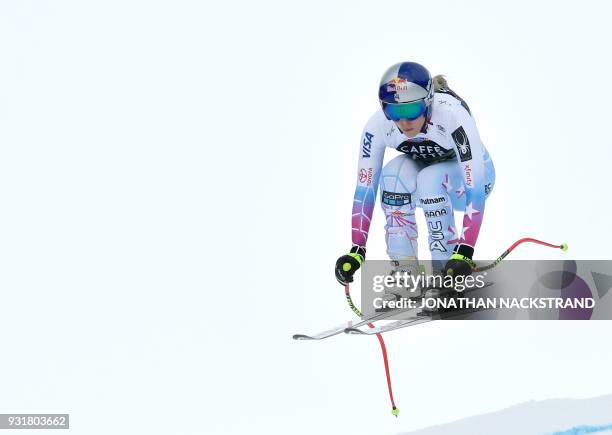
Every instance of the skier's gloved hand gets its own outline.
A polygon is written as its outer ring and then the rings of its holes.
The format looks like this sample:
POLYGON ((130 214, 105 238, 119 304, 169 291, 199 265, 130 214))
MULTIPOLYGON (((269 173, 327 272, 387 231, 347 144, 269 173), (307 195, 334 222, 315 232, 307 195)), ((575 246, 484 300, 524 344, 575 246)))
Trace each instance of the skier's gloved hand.
POLYGON ((354 245, 348 254, 341 256, 337 261, 335 267, 335 274, 336 278, 340 284, 345 285, 353 281, 353 276, 357 270, 361 267, 361 265, 365 260, 366 248, 357 245, 354 245))
POLYGON ((444 274, 452 276, 466 276, 471 274, 476 265, 472 259, 472 257, 474 250, 472 247, 465 245, 457 245, 455 248, 453 253, 447 262, 444 268, 444 274))

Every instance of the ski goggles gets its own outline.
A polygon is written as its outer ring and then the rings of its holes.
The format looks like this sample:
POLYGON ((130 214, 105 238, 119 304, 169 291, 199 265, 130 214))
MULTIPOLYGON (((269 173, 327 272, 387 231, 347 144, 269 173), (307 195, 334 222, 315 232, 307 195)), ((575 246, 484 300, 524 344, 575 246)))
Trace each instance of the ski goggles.
POLYGON ((426 112, 427 106, 423 100, 419 100, 407 103, 387 103, 383 102, 382 105, 383 110, 387 117, 394 121, 397 121, 401 119, 413 120, 418 118, 426 112))

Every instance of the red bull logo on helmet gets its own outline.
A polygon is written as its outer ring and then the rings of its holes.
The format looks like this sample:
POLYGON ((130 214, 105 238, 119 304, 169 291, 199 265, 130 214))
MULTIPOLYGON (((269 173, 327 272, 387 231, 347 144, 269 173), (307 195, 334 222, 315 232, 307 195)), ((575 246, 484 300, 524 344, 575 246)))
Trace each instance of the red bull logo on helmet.
POLYGON ((409 80, 396 77, 387 82, 386 88, 386 92, 392 95, 395 102, 400 103, 413 101, 427 97, 427 91, 421 86, 409 80))
POLYGON ((405 79, 397 77, 392 79, 387 83, 387 92, 396 92, 404 90, 404 91, 408 89, 408 84, 409 82, 405 79))

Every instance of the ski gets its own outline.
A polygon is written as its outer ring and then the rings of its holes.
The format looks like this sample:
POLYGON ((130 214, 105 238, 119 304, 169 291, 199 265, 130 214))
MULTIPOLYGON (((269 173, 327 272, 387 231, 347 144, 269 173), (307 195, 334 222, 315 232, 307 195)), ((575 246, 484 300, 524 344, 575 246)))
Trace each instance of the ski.
POLYGON ((434 320, 431 318, 421 316, 417 316, 406 319, 399 320, 383 325, 368 329, 363 330, 363 329, 351 327, 346 328, 344 332, 347 334, 362 335, 373 335, 387 332, 409 326, 413 326, 422 323, 428 322, 434 320))
MULTIPOLYGON (((415 308, 411 310, 416 312, 416 315, 408 318, 394 321, 385 325, 381 325, 374 328, 365 329, 361 329, 356 325, 348 327, 343 331, 347 334, 360 335, 373 335, 383 333, 402 328, 428 322, 434 320, 448 319, 475 312, 482 311, 477 309, 436 312, 430 312, 418 311, 419 309, 415 308)), ((467 290, 466 293, 482 289, 493 285, 493 282, 486 282, 484 286, 476 289, 467 290)), ((407 309, 405 312, 411 311, 407 309)))
POLYGON ((364 330, 357 328, 351 327, 345 328, 345 333, 359 335, 371 335, 380 334, 407 327, 436 320, 446 320, 458 317, 477 312, 484 311, 480 309, 463 310, 449 311, 440 313, 432 312, 420 312, 414 317, 395 321, 387 324, 364 330))
MULTIPOLYGON (((359 334, 360 332, 366 335, 372 335, 372 331, 376 330, 372 328, 364 330, 359 329, 367 324, 386 319, 411 311, 411 309, 403 308, 398 308, 398 309, 382 312, 366 318, 356 323, 349 321, 343 323, 335 327, 327 329, 318 333, 312 334, 295 334, 291 337, 295 340, 320 340, 335 336, 345 332, 352 334, 359 334)), ((421 294, 410 299, 418 300, 423 299, 425 292, 432 289, 424 289, 421 294)), ((488 287, 494 283, 491 282, 486 282, 482 288, 488 287)), ((389 325, 394 325, 398 322, 404 322, 409 319, 404 319, 392 323, 389 325)), ((386 332, 390 329, 385 329, 384 332, 386 332)), ((404 326, 398 326, 396 329, 404 326)), ((471 290, 479 290, 479 288, 471 290)))
POLYGON ((353 322, 352 321, 348 321, 336 327, 314 334, 310 335, 304 334, 295 334, 291 337, 295 340, 320 340, 337 335, 343 332, 346 328, 350 328, 353 322))
MULTIPOLYGON (((304 334, 294 334, 292 338, 295 340, 320 340, 334 336, 343 333, 348 328, 352 329, 355 328, 359 328, 373 322, 386 319, 407 311, 410 309, 399 308, 398 309, 382 312, 368 317, 356 323, 352 321, 348 321, 340 325, 312 335, 304 334)), ((420 299, 424 296, 420 295, 413 298, 415 299, 420 299)))
POLYGON ((295 340, 320 340, 334 336, 343 333, 348 328, 358 328, 379 320, 382 320, 407 310, 401 309, 379 313, 356 323, 349 321, 337 326, 312 335, 304 334, 295 334, 291 337, 295 340))

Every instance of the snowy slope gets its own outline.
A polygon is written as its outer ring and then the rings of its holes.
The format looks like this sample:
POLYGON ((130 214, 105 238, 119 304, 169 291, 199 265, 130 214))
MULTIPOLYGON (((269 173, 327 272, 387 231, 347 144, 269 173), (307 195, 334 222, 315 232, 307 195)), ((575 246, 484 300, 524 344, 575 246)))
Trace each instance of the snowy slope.
POLYGON ((405 435, 445 435, 450 434, 457 435, 481 433, 501 435, 507 434, 536 435, 550 434, 559 435, 577 435, 585 433, 612 433, 612 394, 600 397, 588 399, 556 399, 541 401, 531 401, 495 412, 472 417, 446 424, 415 431, 402 433, 405 435))

